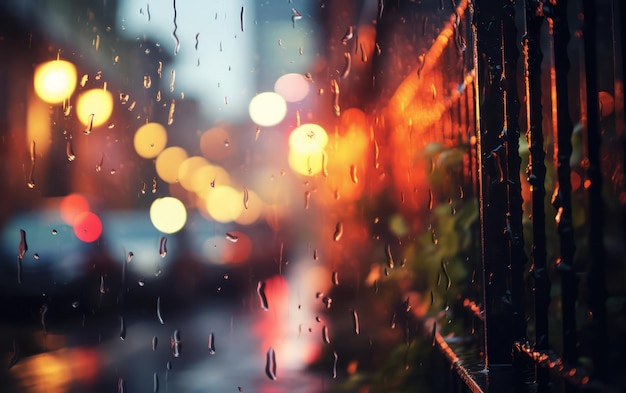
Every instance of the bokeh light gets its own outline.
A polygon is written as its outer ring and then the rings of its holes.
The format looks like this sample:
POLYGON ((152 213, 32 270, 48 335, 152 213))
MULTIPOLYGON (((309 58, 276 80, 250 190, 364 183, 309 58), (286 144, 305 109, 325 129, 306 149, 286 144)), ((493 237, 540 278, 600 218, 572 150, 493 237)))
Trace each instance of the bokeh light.
POLYGON ((184 204, 178 199, 171 197, 163 197, 155 200, 152 204, 150 210, 150 218, 155 228, 161 232, 169 234, 177 232, 183 228, 187 219, 187 213, 184 204))
POLYGON ((71 95, 75 89, 77 81, 77 72, 75 66, 70 62, 62 60, 53 60, 39 65, 35 71, 34 78, 34 86, 36 94, 44 101, 53 104, 61 103, 71 95))
POLYGON ((281 76, 276 82, 274 88, 275 92, 279 94, 288 102, 298 102, 303 100, 309 93, 310 89, 309 82, 303 75, 296 73, 290 73, 281 76))
POLYGON ((287 111, 287 105, 285 99, 279 94, 272 92, 265 92, 259 94, 252 98, 249 105, 249 115, 253 122, 258 125, 264 127, 270 127, 278 124, 285 118, 287 111))
POLYGON ((76 106, 76 113, 80 122, 85 125, 99 126, 107 122, 111 115, 113 110, 113 98, 110 92, 104 89, 92 89, 79 96, 76 106))
POLYGON ((319 173, 323 170, 327 160, 325 152, 314 153, 302 153, 291 150, 288 156, 289 167, 297 173, 303 175, 311 176, 319 173))
POLYGON ((216 127, 208 130, 203 133, 200 138, 200 148, 203 156, 212 161, 220 161, 230 156, 233 150, 231 143, 229 132, 225 129, 220 127, 216 127))
POLYGON ((165 149, 158 155, 155 162, 155 166, 157 173, 160 178, 168 183, 176 183, 178 180, 178 171, 181 163, 187 159, 188 157, 186 150, 181 147, 174 146, 165 149))
POLYGON ((255 222, 260 217, 263 212, 264 204, 259 195, 250 189, 248 192, 248 208, 243 210, 239 216, 235 220, 238 224, 245 225, 249 225, 255 222))
POLYGON ((178 169, 178 180, 184 189, 188 191, 195 191, 194 184, 194 176, 196 172, 201 168, 205 166, 209 165, 206 159, 200 156, 192 156, 183 161, 180 165, 178 169))
POLYGON ((60 211, 61 217, 65 223, 72 226, 76 218, 79 214, 84 212, 88 212, 90 208, 88 202, 82 195, 74 193, 66 196, 61 200, 59 209, 60 211))
POLYGON ((136 132, 134 138, 134 147, 138 155, 144 158, 155 158, 165 148, 167 141, 167 131, 161 124, 152 122, 140 127, 136 132))
POLYGON ((222 186, 226 185, 230 185, 230 177, 227 171, 223 168, 219 166, 208 164, 198 168, 194 172, 191 178, 191 188, 199 197, 206 198, 207 193, 214 189, 216 185, 222 186))
POLYGON ((328 141, 328 136, 324 128, 316 124, 310 123, 303 124, 293 130, 289 137, 289 147, 293 152, 303 154, 316 154, 322 152, 328 141))
POLYGON ((240 192, 233 188, 228 186, 216 186, 214 190, 208 194, 206 201, 206 208, 211 217, 217 221, 224 223, 231 222, 238 218, 244 208, 243 205, 243 192, 240 192))
POLYGON ((102 223, 99 217, 93 212, 85 211, 86 212, 79 213, 76 217, 73 224, 73 228, 74 232, 78 239, 84 242, 93 242, 97 240, 102 233, 102 223))

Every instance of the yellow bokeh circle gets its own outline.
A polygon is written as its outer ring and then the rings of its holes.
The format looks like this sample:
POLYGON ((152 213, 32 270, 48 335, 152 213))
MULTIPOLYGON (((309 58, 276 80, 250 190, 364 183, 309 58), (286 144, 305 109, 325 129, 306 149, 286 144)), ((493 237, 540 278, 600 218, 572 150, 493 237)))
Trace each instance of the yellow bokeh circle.
POLYGON ((187 159, 188 157, 186 150, 181 147, 173 146, 165 149, 158 155, 155 161, 155 166, 157 173, 161 179, 171 184, 178 182, 178 171, 181 163, 187 159))
POLYGON ((169 234, 180 231, 185 225, 187 218, 187 213, 184 204, 178 199, 171 197, 163 197, 155 200, 152 204, 150 210, 150 218, 155 228, 161 232, 169 234))
POLYGON ((217 221, 223 223, 231 222, 237 219, 244 209, 243 198, 243 193, 229 186, 216 186, 215 189, 208 194, 206 200, 206 208, 211 217, 217 221))
POLYGON ((79 96, 76 106, 76 113, 80 122, 85 125, 99 126, 107 122, 111 115, 113 110, 113 98, 111 93, 103 89, 92 89, 79 96))
POLYGON ((71 95, 75 89, 77 81, 77 72, 75 66, 70 62, 62 60, 55 60, 41 64, 36 68, 34 76, 34 86, 36 94, 44 101, 52 104, 61 103, 71 95))
POLYGON ((270 127, 278 124, 285 118, 287 111, 287 105, 285 99, 277 93, 273 92, 265 92, 257 95, 250 101, 249 108, 249 115, 253 122, 259 126, 266 127, 270 127))
POLYGON ((310 123, 303 124, 293 130, 289 137, 289 146, 292 152, 303 154, 316 154, 323 151, 328 142, 328 136, 324 128, 316 124, 310 123))
POLYGON ((167 141, 167 131, 161 124, 152 122, 140 127, 136 132, 134 138, 134 147, 138 155, 144 158, 155 158, 165 148, 167 141))
POLYGON ((192 156, 183 161, 180 165, 178 169, 178 181, 185 190, 190 191, 195 191, 194 184, 194 176, 197 171, 204 166, 209 165, 207 160, 203 157, 199 156, 192 156))

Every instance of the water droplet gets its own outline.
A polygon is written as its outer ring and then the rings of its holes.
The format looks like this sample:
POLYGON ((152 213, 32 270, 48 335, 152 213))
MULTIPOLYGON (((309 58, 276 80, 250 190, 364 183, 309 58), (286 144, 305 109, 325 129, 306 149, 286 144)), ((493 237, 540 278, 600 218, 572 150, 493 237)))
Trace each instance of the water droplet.
POLYGON ((336 351, 333 351, 333 359, 332 378, 335 379, 336 379, 337 375, 337 369, 338 355, 336 351))
POLYGON ((126 392, 125 383, 123 379, 122 378, 118 378, 118 393, 124 393, 126 392))
POLYGON ((115 169, 111 169, 110 172, 111 176, 112 175, 116 174, 116 170, 115 169))
POLYGON ((271 347, 270 346, 266 354, 266 361, 265 372, 269 379, 274 380, 278 379, 277 378, 277 373, 276 375, 277 368, 275 350, 271 347))
POLYGON ((313 254, 313 258, 314 260, 318 260, 319 258, 317 249, 314 249, 313 254))
POLYGON ((245 209, 248 209, 249 207, 249 193, 247 188, 245 186, 243 189, 243 205, 245 209))
POLYGON ((358 183, 357 170, 357 166, 354 164, 353 163, 350 167, 350 176, 353 183, 356 184, 358 183))
POLYGON ((333 105, 332 103, 333 112, 336 117, 339 117, 341 114, 341 109, 339 103, 340 90, 337 81, 334 79, 332 79, 331 84, 331 91, 333 99, 332 100, 333 105))
POLYGON ((396 325, 396 313, 394 312, 391 317, 390 322, 390 327, 391 329, 395 329, 396 325))
POLYGON ((160 256, 163 258, 167 255, 167 238, 164 236, 162 236, 160 240, 159 251, 160 256))
POLYGON ((152 350, 155 351, 156 351, 157 346, 158 344, 158 340, 157 336, 153 336, 151 344, 152 344, 152 350))
POLYGON ((19 229, 20 236, 20 240, 18 246, 18 258, 22 260, 25 254, 28 249, 28 247, 26 239, 26 234, 25 230, 21 229, 19 229))
POLYGON ((81 87, 85 87, 86 83, 87 83, 89 78, 88 74, 84 74, 81 79, 80 85, 81 87))
POLYGON ((79 301, 75 301, 73 302, 72 303, 72 308, 76 309, 78 308, 80 304, 79 301))
POLYGON ((167 124, 169 125, 173 124, 173 118, 175 110, 175 99, 172 99, 168 115, 168 119, 167 124))
POLYGON ((353 34, 353 26, 349 26, 347 29, 346 33, 344 35, 341 40, 341 42, 343 45, 347 45, 348 41, 352 39, 354 35, 353 34))
POLYGON ((433 198, 434 200, 432 189, 429 189, 429 193, 428 206, 429 210, 432 210, 433 208, 433 198))
POLYGON ((39 260, 40 258, 39 254, 37 253, 36 252, 33 256, 33 257, 35 260, 39 260))
POLYGON ((143 85, 145 89, 149 89, 150 88, 152 83, 150 75, 144 75, 143 81, 143 85))
POLYGON ((106 292, 104 281, 104 278, 101 274, 100 280, 100 284, 99 291, 101 294, 105 294, 106 292))
POLYGON ((238 236, 232 233, 228 233, 227 231, 226 235, 226 239, 230 241, 231 242, 236 243, 238 240, 238 236))
POLYGON ((335 241, 339 241, 341 238, 343 234, 343 223, 341 222, 337 222, 333 236, 333 240, 335 241))
POLYGON ((123 340, 125 340, 126 336, 126 330, 124 318, 122 315, 120 318, 120 338, 123 340))
POLYGON ((266 311, 268 310, 268 301, 265 292, 265 282, 263 281, 259 281, 257 285, 257 291, 261 305, 262 309, 266 311))
POLYGON ((450 289, 451 283, 451 279, 449 274, 447 268, 448 261, 442 259, 441 263, 441 267, 443 271, 447 281, 446 287, 446 291, 450 289))
POLYGON ((155 371, 153 374, 153 391, 154 393, 158 393, 159 389, 159 380, 158 375, 155 371))
POLYGON ((101 172, 102 168, 103 160, 104 157, 102 153, 101 154, 101 158, 98 164, 96 165, 95 169, 97 173, 101 172))
POLYGON ((157 299, 156 308, 157 317, 161 325, 165 324, 161 314, 161 300, 160 295, 157 299))
POLYGON ((58 233, 59 232, 55 229, 52 229, 52 235, 57 235, 58 233))
POLYGON ((436 320, 433 324, 432 335, 432 346, 434 347, 436 343, 436 327, 437 325, 436 320))
POLYGON ((434 228, 431 228, 431 240, 434 245, 437 245, 438 243, 438 239, 434 228))
POLYGON ((95 114, 93 113, 91 113, 88 117, 88 123, 86 126, 86 127, 83 132, 86 135, 90 135, 92 131, 93 127, 93 123, 95 114))
POLYGON ((322 301, 325 305, 327 309, 330 309, 332 305, 332 298, 326 296, 322 298, 322 301))
POLYGON ((127 263, 130 263, 132 260, 134 256, 134 254, 132 251, 128 253, 127 258, 127 263))
POLYGON ((360 333, 360 328, 358 315, 356 309, 352 309, 353 324, 354 326, 355 334, 359 335, 360 333))
POLYGON ((145 280, 144 278, 140 278, 138 281, 138 285, 141 287, 144 287, 145 285, 145 280))
POLYGON ((69 161, 71 162, 75 160, 76 157, 72 150, 71 142, 69 141, 67 141, 66 146, 66 156, 68 160, 69 161))
POLYGON ((182 342, 180 338, 180 333, 178 329, 176 329, 173 334, 170 338, 170 342, 171 346, 172 354, 175 357, 180 357, 181 353, 182 342))
POLYGON ((329 344, 330 344, 330 340, 328 330, 328 328, 325 324, 322 329, 322 338, 324 343, 329 344))
POLYGON ((304 208, 307 209, 309 208, 309 205, 311 193, 308 189, 304 194, 304 202, 305 200, 304 208))
POLYGON ((349 76, 351 69, 352 62, 351 53, 346 51, 344 54, 345 63, 343 72, 342 73, 340 78, 345 79, 349 76))
POLYGON ((337 270, 332 273, 332 283, 335 285, 339 285, 338 274, 337 270))
POLYGON ((45 319, 46 314, 48 310, 48 308, 47 304, 44 303, 41 307, 40 310, 40 321, 42 326, 44 337, 47 336, 47 331, 45 319))
POLYGON ((215 339, 214 334, 215 333, 211 332, 208 338, 208 345, 209 353, 212 355, 216 353, 215 344, 215 339))
POLYGON ((389 243, 387 243, 385 250, 385 254, 387 262, 388 267, 392 269, 394 268, 394 261, 391 250, 391 247, 389 243))

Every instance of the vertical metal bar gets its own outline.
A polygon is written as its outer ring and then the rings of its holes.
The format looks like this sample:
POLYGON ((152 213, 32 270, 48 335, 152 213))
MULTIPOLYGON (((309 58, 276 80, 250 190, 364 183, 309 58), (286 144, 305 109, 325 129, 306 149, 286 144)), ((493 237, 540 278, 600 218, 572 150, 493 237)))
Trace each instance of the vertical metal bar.
POLYGON ((554 207, 557 211, 555 219, 560 240, 560 259, 556 264, 561 277, 561 292, 563 344, 563 360, 570 365, 577 362, 577 341, 575 311, 575 304, 577 297, 577 287, 578 283, 573 262, 575 250, 572 221, 570 166, 569 161, 572 151, 571 139, 573 126, 570 117, 568 105, 568 76, 570 65, 567 48, 570 39, 570 35, 566 12, 567 12, 568 0, 559 0, 551 7, 544 4, 544 8, 549 14, 553 21, 554 53, 554 63, 556 83, 557 135, 556 151, 558 185, 553 195, 552 202, 554 207))
MULTIPOLYGON (((529 156, 528 181, 532 188, 531 194, 533 242, 532 247, 532 275, 534 283, 535 350, 544 351, 549 349, 548 310, 550 302, 550 283, 547 268, 546 233, 545 222, 546 217, 544 205, 546 168, 544 163, 545 157, 543 131, 542 105, 541 66, 543 55, 541 48, 541 27, 544 19, 540 0, 526 0, 525 23, 525 32, 523 43, 525 58, 525 75, 527 128, 526 132, 529 148, 529 156)), ((536 377, 539 388, 546 387, 549 378, 547 369, 538 367, 536 377)))
POLYGON ((605 305, 607 294, 605 278, 606 268, 606 254, 603 242, 603 232, 604 218, 602 194, 602 179, 600 154, 601 142, 597 77, 596 30, 596 6, 595 1, 588 0, 583 2, 584 26, 583 36, 584 40, 587 121, 586 128, 588 158, 587 179, 591 182, 588 188, 589 202, 589 241, 590 263, 588 273, 589 307, 591 313, 592 353, 594 365, 594 377, 605 380, 607 376, 608 366, 607 350, 608 344, 607 333, 606 309, 605 305))
POLYGON ((506 129, 503 136, 506 147, 508 174, 507 182, 508 200, 508 221, 506 229, 509 237, 510 249, 511 279, 511 296, 513 308, 512 331, 514 340, 524 341, 526 337, 526 325, 524 283, 524 268, 527 260, 525 255, 522 222, 523 215, 520 176, 521 159, 519 153, 519 140, 520 136, 519 117, 520 105, 517 85, 518 81, 518 74, 517 70, 519 54, 515 16, 516 0, 504 0, 503 14, 504 80, 503 87, 505 92, 506 104, 506 129))
POLYGON ((501 85, 503 70, 502 31, 502 0, 476 0, 475 19, 475 64, 478 80, 476 96, 479 180, 480 190, 480 211, 482 258, 484 278, 483 282, 485 317, 485 366, 511 364, 512 337, 511 326, 511 300, 508 285, 509 275, 508 266, 509 250, 507 238, 505 234, 507 209, 506 166, 506 157, 501 137, 504 125, 504 101, 501 85))

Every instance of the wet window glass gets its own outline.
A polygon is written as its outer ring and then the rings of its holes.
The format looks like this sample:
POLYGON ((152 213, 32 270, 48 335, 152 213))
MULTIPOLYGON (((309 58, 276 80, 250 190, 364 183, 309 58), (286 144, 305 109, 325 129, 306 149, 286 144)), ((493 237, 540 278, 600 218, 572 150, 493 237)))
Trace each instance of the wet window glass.
MULTIPOLYGON (((529 353, 551 349, 567 360, 569 347, 559 330, 573 315, 581 335, 594 331, 585 288, 588 255, 597 245, 585 234, 595 227, 588 211, 590 186, 586 123, 585 72, 581 17, 571 16, 571 74, 580 78, 565 83, 579 100, 571 108, 571 158, 559 158, 560 146, 556 91, 564 91, 559 78, 558 21, 547 5, 540 17, 549 21, 539 27, 545 57, 534 57, 523 2, 515 5, 518 29, 507 36, 506 16, 490 31, 479 1, 175 0, 5 0, 0 6, 0 162, 3 174, 0 213, 0 346, 3 356, 0 384, 9 392, 395 392, 438 391, 464 369, 480 384, 489 385, 490 342, 498 342, 498 322, 515 336, 507 343, 529 353), (542 266, 534 263, 540 231, 532 219, 538 201, 546 204, 541 224, 548 241, 542 266), (549 298, 550 347, 533 296, 537 289, 549 298), (525 67, 536 61, 542 95, 534 101, 525 67), (530 133, 537 103, 545 142, 530 133), (573 314, 562 314, 562 298, 581 295, 573 314), (510 41, 520 57, 510 71, 510 41), (577 268, 578 280, 561 272, 577 268), (519 280, 501 277, 511 269, 519 280), (543 189, 533 176, 545 176, 543 189), (576 244, 576 254, 569 253, 567 244, 576 244), (509 262, 493 269, 492 260, 509 262)), ((617 278, 609 280, 608 320, 624 310, 623 224, 611 220, 624 209, 623 154, 623 105, 621 55, 611 55, 611 74, 599 82, 600 123, 603 129, 601 176, 605 182, 607 267, 617 278)), ((588 343, 575 358, 583 365, 592 363, 588 343)), ((600 50, 615 51, 606 42, 623 43, 612 29, 600 50)), ((623 319, 608 324, 612 338, 624 327, 623 319)), ((612 10, 598 11, 601 17, 618 18, 612 10)))

